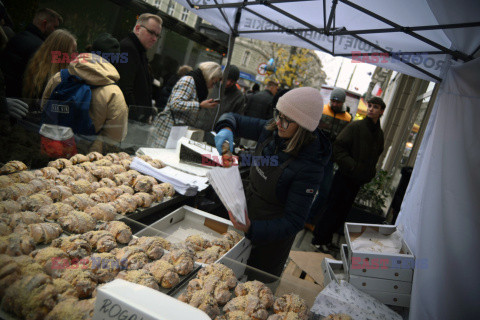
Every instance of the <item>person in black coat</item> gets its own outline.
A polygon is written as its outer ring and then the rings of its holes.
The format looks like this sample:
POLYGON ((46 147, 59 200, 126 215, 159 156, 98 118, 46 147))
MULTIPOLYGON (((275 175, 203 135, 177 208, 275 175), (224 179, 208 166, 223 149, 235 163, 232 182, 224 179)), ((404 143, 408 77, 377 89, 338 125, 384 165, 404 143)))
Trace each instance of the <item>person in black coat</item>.
POLYGON ((160 35, 162 28, 162 20, 159 16, 152 14, 146 13, 139 16, 132 33, 128 34, 128 36, 120 41, 120 48, 122 53, 128 53, 128 62, 124 63, 119 63, 116 67, 120 75, 119 85, 123 93, 129 109, 129 119, 141 122, 148 123, 153 115, 152 96, 152 87, 153 79, 149 69, 146 51, 154 46, 160 35))
POLYGON ((222 116, 217 123, 215 141, 218 150, 222 155, 222 145, 226 139, 233 148, 233 135, 258 141, 252 162, 249 177, 249 185, 246 191, 247 211, 245 218, 246 224, 241 224, 229 213, 231 221, 236 229, 243 231, 252 242, 252 250, 247 264, 277 277, 281 274, 296 235, 303 227, 323 175, 323 169, 331 154, 331 145, 327 137, 317 129, 322 113, 323 100, 319 90, 307 87, 294 89, 284 94, 278 101, 273 119, 266 120, 229 113, 222 116))
POLYGON ((268 81, 267 85, 265 90, 252 95, 247 98, 245 113, 246 116, 253 117, 266 120, 271 118, 271 110, 270 106, 274 97, 277 92, 278 88, 278 83, 272 81, 268 81))
POLYGON ((26 67, 30 59, 50 34, 58 28, 59 24, 63 22, 62 17, 56 12, 48 8, 44 8, 37 11, 35 15, 32 23, 27 26, 26 30, 19 33, 11 38, 0 57, 0 67, 5 77, 6 89, 6 97, 22 97, 23 77, 26 67))

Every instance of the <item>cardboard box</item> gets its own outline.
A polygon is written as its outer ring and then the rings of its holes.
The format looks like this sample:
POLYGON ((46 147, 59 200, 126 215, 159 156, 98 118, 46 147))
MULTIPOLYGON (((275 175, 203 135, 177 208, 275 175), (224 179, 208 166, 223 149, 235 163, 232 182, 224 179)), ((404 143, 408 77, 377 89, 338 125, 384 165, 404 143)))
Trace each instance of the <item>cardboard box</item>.
POLYGON ((393 293, 391 292, 376 291, 364 290, 364 292, 370 295, 386 305, 398 306, 403 307, 409 307, 410 305, 410 298, 411 298, 410 294, 393 293))
POLYGON ((322 262, 321 266, 324 277, 324 286, 327 286, 331 281, 335 281, 338 283, 342 280, 347 281, 347 275, 343 266, 343 262, 331 259, 325 258, 322 262))
MULTIPOLYGON (((204 233, 216 237, 220 237, 229 230, 234 230, 240 234, 243 232, 234 229, 230 221, 186 205, 181 207, 149 226, 136 233, 135 236, 153 236, 158 235, 161 230, 161 236, 165 237, 173 242, 180 242, 185 240, 187 236, 186 234, 181 238, 169 239, 169 236, 176 233, 180 228, 185 229, 193 229, 199 233, 204 233)), ((244 237, 240 241, 223 256, 219 259, 223 257, 235 260, 242 256, 246 251, 247 248, 251 246, 251 241, 244 237)))
POLYGON ((413 271, 415 264, 415 258, 407 244, 402 237, 402 243, 401 252, 397 254, 352 250, 352 242, 357 238, 369 227, 384 235, 389 235, 396 231, 396 226, 354 223, 347 223, 345 225, 345 236, 348 249, 348 255, 347 259, 348 271, 350 275, 355 275, 412 282, 413 276, 413 271))

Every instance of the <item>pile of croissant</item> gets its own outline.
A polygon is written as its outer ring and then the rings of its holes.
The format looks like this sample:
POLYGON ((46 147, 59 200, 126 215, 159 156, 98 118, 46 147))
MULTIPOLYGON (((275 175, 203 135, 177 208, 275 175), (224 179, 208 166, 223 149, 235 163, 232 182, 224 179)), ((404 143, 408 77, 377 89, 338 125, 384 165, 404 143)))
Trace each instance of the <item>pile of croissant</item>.
POLYGON ((242 235, 233 230, 229 230, 220 237, 210 241, 200 235, 195 234, 190 236, 186 238, 185 243, 186 247, 195 254, 196 260, 197 262, 204 263, 208 264, 213 263, 232 248, 242 239, 242 235))
MULTIPOLYGON (((69 159, 60 159, 50 162, 47 167, 33 171, 25 171, 26 167, 16 162, 7 163, 0 172, 9 174, 0 176, 0 294, 1 308, 21 319, 88 319, 92 316, 96 287, 117 277, 156 288, 174 286, 180 275, 189 273, 193 268, 193 259, 191 253, 172 251, 164 256, 164 250, 170 248, 170 242, 160 237, 145 237, 133 239, 131 230, 125 223, 114 220, 118 213, 123 214, 133 211, 138 207, 148 207, 154 202, 173 195, 174 191, 170 184, 158 184, 156 180, 129 169, 131 157, 125 153, 103 155, 93 152, 86 155, 78 154, 69 159), (66 237, 64 231, 71 235, 66 237)), ((163 166, 162 162, 152 160, 152 165, 159 167, 163 166)))
POLYGON ((196 278, 190 281, 186 289, 178 298, 180 300, 205 312, 211 319, 222 320, 306 320, 308 309, 305 301, 295 294, 287 294, 280 297, 275 300, 271 290, 266 285, 259 281, 250 281, 238 284, 234 273, 231 269, 221 264, 217 263, 208 265, 199 271, 196 278), (270 309, 273 309, 273 315, 268 315, 270 309), (221 308, 224 310, 222 315, 221 308))

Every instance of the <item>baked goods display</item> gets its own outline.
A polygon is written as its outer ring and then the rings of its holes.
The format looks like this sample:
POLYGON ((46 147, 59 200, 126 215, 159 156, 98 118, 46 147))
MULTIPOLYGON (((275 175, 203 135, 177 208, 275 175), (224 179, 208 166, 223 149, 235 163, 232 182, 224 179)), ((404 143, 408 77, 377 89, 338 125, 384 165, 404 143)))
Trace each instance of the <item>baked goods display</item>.
POLYGON ((155 288, 173 286, 178 282, 179 275, 191 272, 194 260, 186 261, 181 254, 170 256, 172 260, 161 260, 165 249, 170 248, 170 243, 161 237, 147 237, 125 247, 132 239, 132 231, 125 223, 115 220, 118 212, 127 214, 139 208, 144 208, 173 195, 171 185, 165 183, 153 193, 152 186, 159 186, 158 181, 130 169, 131 157, 125 153, 103 155, 93 152, 86 155, 78 154, 70 159, 58 159, 49 163, 47 167, 31 171, 20 161, 11 161, 0 169, 0 238, 0 300, 2 297, 2 309, 22 319, 87 319, 92 316, 94 301, 92 295, 98 285, 114 280, 121 271, 125 272, 120 277, 155 288), (163 263, 169 265, 162 278, 163 263), (147 264, 150 271, 143 269, 147 264))
POLYGON ((305 301, 296 294, 285 294, 275 300, 273 307, 275 314, 293 312, 297 314, 301 320, 306 320, 308 313, 308 308, 305 301))

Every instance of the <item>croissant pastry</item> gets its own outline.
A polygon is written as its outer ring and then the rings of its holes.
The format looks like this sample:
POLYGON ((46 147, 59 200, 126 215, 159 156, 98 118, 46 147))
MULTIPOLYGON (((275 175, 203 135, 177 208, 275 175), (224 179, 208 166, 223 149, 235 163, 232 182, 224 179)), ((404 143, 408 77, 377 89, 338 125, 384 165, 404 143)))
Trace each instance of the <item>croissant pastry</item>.
POLYGON ((66 186, 61 185, 57 185, 45 191, 42 193, 49 197, 54 201, 62 201, 73 195, 73 194, 70 188, 66 186))
POLYGON ((120 163, 120 159, 118 163, 119 164, 113 164, 111 167, 113 170, 115 174, 120 174, 118 173, 126 172, 126 170, 124 166, 120 163))
POLYGON ((16 281, 20 279, 21 273, 19 265, 15 261, 12 257, 7 255, 1 254, 0 257, 0 300, 4 296, 5 290, 16 281))
POLYGON ((51 247, 47 247, 42 249, 38 249, 30 253, 32 258, 33 257, 36 263, 37 263, 44 267, 45 272, 55 278, 58 278, 63 272, 70 264, 70 259, 68 254, 59 248, 51 247))
MULTIPOLYGON (((0 236, 5 236, 11 234, 12 232, 11 228, 7 225, 4 221, 0 221, 0 236)), ((0 219, 1 220, 1 217, 0 219)))
POLYGON ((97 253, 93 254, 88 260, 87 268, 92 271, 95 277, 96 281, 100 283, 104 283, 112 281, 123 267, 113 254, 109 252, 105 252, 101 253, 97 253))
POLYGON ((164 288, 171 288, 179 283, 179 277, 177 273, 175 273, 173 265, 172 265, 166 261, 162 260, 159 260, 152 262, 145 265, 144 268, 147 271, 152 275, 156 282, 157 282, 164 288))
POLYGON ((137 270, 142 268, 149 262, 148 257, 142 248, 135 246, 129 246, 118 249, 113 252, 115 255, 117 260, 128 270, 137 270))
POLYGON ((56 185, 68 186, 71 182, 75 181, 75 180, 72 176, 64 174, 59 174, 55 177, 54 181, 55 180, 56 185))
POLYGON ((113 188, 117 186, 117 183, 110 178, 102 178, 99 182, 101 187, 113 188))
POLYGON ((100 187, 95 191, 95 195, 96 193, 98 199, 103 201, 97 201, 100 202, 105 203, 113 201, 116 199, 116 194, 114 190, 112 188, 108 187, 100 187))
POLYGON ((111 221, 103 224, 98 228, 101 230, 105 230, 113 234, 118 243, 126 244, 131 240, 132 236, 132 232, 129 226, 127 226, 124 222, 118 221, 111 221))
POLYGON ((235 275, 232 269, 229 268, 222 264, 211 264, 199 270, 197 276, 200 280, 210 275, 215 275, 219 277, 222 281, 226 282, 226 283, 230 289, 232 289, 236 286, 237 282, 236 276, 235 275))
POLYGON ((49 243, 53 240, 59 237, 63 230, 57 223, 35 223, 37 224, 32 224, 28 226, 29 231, 30 235, 36 243, 49 243))
POLYGON ((266 310, 273 305, 274 299, 271 289, 261 282, 256 280, 254 281, 250 281, 243 283, 238 284, 234 291, 236 296, 254 295, 260 299, 260 301, 266 310))
POLYGON ((153 197, 153 201, 157 202, 161 202, 165 196, 164 193, 164 188, 160 185, 162 184, 160 184, 152 186, 151 194, 153 197))
POLYGON ((134 212, 137 208, 137 202, 133 196, 129 194, 124 194, 120 196, 114 201, 112 202, 119 202, 124 209, 126 206, 126 212, 134 212))
POLYGON ((144 270, 130 270, 128 271, 121 271, 117 276, 117 278, 121 279, 138 284, 151 288, 158 290, 159 290, 159 286, 158 285, 155 281, 154 277, 146 271, 144 270))
POLYGON ((233 230, 229 230, 224 234, 223 233, 222 237, 225 238, 233 243, 232 247, 237 243, 244 237, 237 232, 233 230))
POLYGON ((41 223, 45 221, 40 217, 40 216, 33 212, 29 211, 22 211, 24 212, 20 212, 8 215, 4 214, 2 214, 0 219, 5 222, 8 223, 11 228, 15 228, 19 225, 27 225, 37 223, 41 223))
POLYGON ((152 159, 152 160, 147 162, 153 167, 159 169, 166 167, 166 164, 160 160, 158 159, 152 159))
POLYGON ((43 206, 37 211, 39 215, 47 219, 51 220, 55 220, 59 219, 59 218, 67 215, 75 209, 70 205, 66 203, 61 202, 57 202, 49 205, 43 206))
MULTIPOLYGON (((215 320, 251 320, 252 318, 244 312, 242 311, 233 311, 223 315, 221 315, 215 318, 215 320)), ((269 318, 266 320, 270 320, 270 316, 269 318)))
POLYGON ((31 253, 35 248, 35 244, 34 239, 27 235, 13 233, 7 236, 0 237, 0 254, 6 254, 12 256, 18 256, 23 254, 27 255, 31 253))
POLYGON ((0 213, 6 213, 10 214, 21 211, 22 207, 21 204, 16 201, 12 200, 5 200, 0 202, 0 213))
POLYGON ((126 170, 130 170, 130 165, 132 161, 133 160, 127 159, 123 159, 119 161, 121 162, 120 163, 125 169, 126 170))
POLYGON ((42 177, 43 178, 38 178, 34 179, 29 182, 30 185, 33 186, 35 193, 38 193, 42 191, 47 190, 55 186, 55 182, 52 180, 46 179, 42 177))
POLYGON ((22 207, 26 210, 32 211, 36 211, 42 207, 42 206, 52 204, 53 202, 51 198, 44 194, 38 193, 37 193, 25 198, 25 202, 21 201, 22 207))
POLYGON ((73 194, 80 194, 84 193, 89 194, 93 192, 90 182, 84 179, 80 179, 70 183, 68 186, 69 186, 73 194))
POLYGON ((3 166, 0 169, 0 174, 7 174, 14 173, 20 171, 27 170, 27 166, 22 162, 20 161, 14 160, 8 162, 3 166))
POLYGON ((91 152, 86 155, 88 157, 89 161, 93 162, 99 160, 103 158, 103 155, 101 153, 97 152, 91 152))
POLYGON ((113 169, 109 166, 102 166, 97 164, 97 167, 91 171, 92 174, 99 179, 107 178, 112 179, 114 178, 115 173, 113 169))
POLYGON ((67 175, 72 177, 76 180, 82 178, 83 176, 87 171, 80 166, 71 166, 73 167, 68 167, 60 171, 60 174, 67 175))
POLYGON ((223 237, 221 238, 217 238, 211 241, 212 246, 217 246, 221 248, 220 252, 223 254, 230 250, 234 244, 233 243, 233 242, 223 237))
POLYGON ((266 320, 268 316, 268 313, 258 298, 252 295, 247 295, 245 296, 240 296, 235 298, 231 300, 224 306, 223 311, 227 313, 235 311, 241 311, 248 315, 253 319, 258 320, 266 320))
POLYGON ((187 247, 192 250, 195 251, 200 251, 205 249, 211 247, 211 246, 210 242, 206 239, 199 235, 191 235, 186 238, 185 242, 187 247))
POLYGON ((95 305, 95 299, 77 300, 79 299, 70 298, 62 301, 57 304, 48 314, 44 320, 61 320, 66 319, 85 320, 92 319, 95 305))
POLYGON ((186 302, 190 301, 194 293, 198 290, 202 290, 208 293, 213 297, 214 297, 218 304, 223 305, 229 301, 231 297, 231 293, 228 287, 225 282, 221 281, 218 276, 212 275, 202 279, 194 279, 189 282, 186 292, 182 294, 182 296, 178 298, 182 301, 186 302))
POLYGON ((66 269, 62 274, 61 278, 67 281, 72 284, 77 291, 79 298, 86 298, 90 297, 95 288, 97 283, 93 274, 90 270, 79 268, 74 269, 66 269))
POLYGON ((122 185, 133 186, 133 184, 136 178, 136 176, 131 173, 129 173, 130 171, 126 172, 120 173, 119 174, 115 174, 113 180, 118 186, 122 185))
POLYGON ((27 276, 13 283, 6 291, 1 305, 2 309, 22 319, 37 320, 44 319, 48 313, 52 310, 55 305, 56 298, 58 293, 52 283, 51 277, 45 274, 35 274, 37 275, 27 276))
POLYGON ((9 176, 0 176, 0 189, 3 188, 4 188, 15 183, 9 176))
POLYGON ((93 249, 97 250, 97 252, 108 252, 117 247, 117 244, 114 236, 110 232, 103 230, 98 231, 91 231, 84 234, 85 237, 93 249))
POLYGON ((54 179, 59 175, 59 171, 57 168, 51 167, 45 167, 35 171, 35 173, 38 177, 39 176, 49 179, 54 179))
POLYGON ((14 184, 9 186, 5 188, 0 190, 0 196, 2 200, 17 200, 21 197, 25 197, 33 194, 34 192, 34 187, 28 184, 24 183, 16 183, 14 184))
POLYGON ((87 213, 91 215, 94 219, 102 221, 111 221, 115 219, 116 211, 115 206, 114 208, 111 204, 105 203, 98 203, 98 204, 92 207, 85 209, 85 213, 87 213))
POLYGON ((118 154, 114 153, 109 153, 103 158, 106 159, 112 162, 112 163, 116 163, 116 162, 120 161, 120 156, 118 154))
POLYGON ((123 194, 128 194, 132 195, 136 192, 130 186, 123 184, 122 184, 113 189, 120 189, 122 192, 117 195, 119 196, 123 194))
POLYGON ((30 275, 34 275, 40 273, 45 273, 44 267, 38 263, 30 256, 24 255, 19 255, 21 256, 12 257, 12 259, 18 264, 22 276, 30 275))
POLYGON ((51 247, 59 248, 65 252, 73 259, 79 260, 84 258, 90 255, 92 250, 92 247, 89 242, 85 239, 85 235, 73 235, 71 236, 58 238, 52 241, 51 247))
POLYGON ((191 298, 188 302, 191 306, 195 307, 203 311, 212 319, 213 319, 220 314, 220 310, 216 301, 208 292, 202 290, 198 290, 193 293, 191 298))
POLYGON ((147 193, 143 192, 139 192, 135 194, 134 193, 133 198, 136 200, 138 208, 139 207, 150 207, 153 202, 153 196, 147 193))
POLYGON ((84 212, 78 211, 73 211, 66 215, 58 218, 58 222, 59 222, 63 229, 71 233, 84 233, 91 230, 95 228, 96 221, 93 217, 88 214, 84 212))
POLYGON ((59 170, 69 167, 73 166, 72 162, 70 160, 63 158, 59 158, 59 159, 52 161, 49 162, 47 166, 49 167, 53 167, 59 170))
POLYGON ((84 194, 76 194, 64 200, 63 199, 63 203, 69 204, 77 210, 83 211, 84 210, 89 207, 95 206, 96 202, 90 198, 88 194, 82 193, 84 194))
POLYGON ((138 246, 142 248, 150 259, 155 260, 159 259, 163 256, 165 247, 170 245, 166 240, 160 237, 138 237, 140 238, 135 238, 130 241, 128 245, 131 246, 138 246))
POLYGON ((78 293, 74 286, 72 284, 65 280, 61 278, 56 278, 58 279, 53 279, 53 284, 55 288, 59 295, 57 301, 62 301, 66 299, 77 298, 78 298, 78 293))
POLYGON ((9 175, 10 178, 16 183, 27 183, 32 180, 36 178, 35 174, 31 171, 21 171, 9 175))
POLYGON ((306 320, 308 315, 308 308, 305 300, 301 298, 297 295, 292 293, 293 294, 286 294, 276 299, 273 308, 275 313, 288 312, 296 312, 301 320, 306 320))
POLYGON ((163 260, 167 261, 173 265, 177 274, 181 275, 186 275, 193 271, 194 265, 193 255, 188 251, 184 249, 175 249, 165 255, 162 259, 163 260))
POLYGON ((139 176, 134 180, 133 185, 133 187, 135 191, 140 192, 150 192, 152 188, 152 186, 157 184, 156 180, 152 177, 148 176, 139 176))
POLYGON ((197 251, 196 253, 197 261, 199 262, 208 264, 213 263, 219 259, 223 252, 221 247, 217 246, 213 246, 209 248, 208 248, 203 251, 197 251))
POLYGON ((175 191, 173 185, 169 183, 161 183, 159 188, 162 189, 165 197, 172 197, 175 193, 175 191))
POLYGON ((78 164, 89 161, 91 160, 86 156, 82 154, 77 154, 69 158, 73 165, 78 164))

